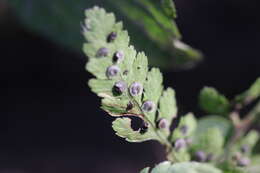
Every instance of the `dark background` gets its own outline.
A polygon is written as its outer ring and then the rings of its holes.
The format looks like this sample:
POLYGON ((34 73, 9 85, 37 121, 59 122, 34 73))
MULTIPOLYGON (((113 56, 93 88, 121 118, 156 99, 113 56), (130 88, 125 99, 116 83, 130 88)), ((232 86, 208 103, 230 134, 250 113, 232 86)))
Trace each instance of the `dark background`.
MULTIPOLYGON (((111 118, 99 109, 99 99, 91 92, 86 83, 91 76, 84 69, 86 58, 81 54, 70 52, 67 48, 57 45, 38 35, 27 30, 20 22, 11 9, 1 6, 0 11, 0 72, 1 76, 0 95, 0 173, 51 173, 116 172, 125 173, 136 172, 146 166, 150 166, 164 159, 159 144, 152 142, 148 142, 140 144, 130 144, 117 137, 111 129, 111 118)), ((179 13, 178 24, 186 42, 199 49, 206 55, 206 60, 193 70, 174 72, 164 72, 165 85, 174 87, 176 91, 178 102, 181 106, 182 112, 195 111, 198 116, 203 116, 197 106, 197 95, 200 89, 206 85, 215 87, 220 91, 230 97, 246 89, 260 74, 260 60, 259 56, 260 34, 260 14, 259 1, 255 0, 246 1, 242 0, 176 0, 179 13)))

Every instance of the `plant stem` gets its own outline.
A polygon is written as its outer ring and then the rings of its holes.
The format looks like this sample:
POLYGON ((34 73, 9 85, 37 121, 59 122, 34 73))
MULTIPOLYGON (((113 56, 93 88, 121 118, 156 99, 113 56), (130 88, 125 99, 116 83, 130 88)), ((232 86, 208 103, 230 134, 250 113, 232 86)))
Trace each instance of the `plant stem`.
POLYGON ((238 112, 236 111, 231 112, 230 114, 230 118, 233 123, 235 129, 234 130, 234 134, 231 138, 227 145, 226 150, 225 159, 229 159, 228 158, 230 154, 230 150, 233 144, 235 144, 247 131, 258 116, 260 116, 260 100, 251 111, 247 114, 245 118, 241 120, 238 112))

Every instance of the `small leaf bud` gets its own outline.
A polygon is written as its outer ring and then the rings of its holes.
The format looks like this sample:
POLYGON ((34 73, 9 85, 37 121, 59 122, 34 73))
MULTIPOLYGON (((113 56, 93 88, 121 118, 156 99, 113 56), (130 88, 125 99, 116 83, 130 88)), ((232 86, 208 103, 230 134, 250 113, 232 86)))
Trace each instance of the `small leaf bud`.
POLYGON ((107 56, 109 52, 108 48, 103 47, 101 48, 97 51, 96 57, 103 57, 107 56))
POLYGON ((125 90, 126 92, 127 86, 127 84, 123 81, 119 81, 115 83, 114 88, 117 93, 122 94, 125 90))
POLYGON ((174 148, 177 150, 175 151, 179 151, 181 149, 186 147, 186 141, 183 139, 178 139, 175 141, 174 148))
POLYGON ((129 90, 130 90, 130 94, 133 96, 141 95, 143 90, 143 86, 139 83, 137 82, 133 82, 135 83, 132 83, 129 90))
POLYGON ((169 124, 167 120, 163 118, 161 119, 157 122, 157 127, 160 129, 165 129, 169 127, 169 124))
POLYGON ((107 42, 111 42, 115 40, 117 36, 117 33, 115 32, 111 32, 107 37, 107 42))
POLYGON ((124 58, 124 54, 123 51, 118 51, 114 54, 113 59, 113 60, 116 64, 117 63, 121 62, 124 58))
POLYGON ((195 161, 201 162, 205 162, 207 158, 206 154, 204 153, 206 152, 201 151, 197 151, 194 156, 195 161))
POLYGON ((251 162, 249 158, 245 157, 241 157, 241 158, 237 160, 237 165, 243 167, 248 166, 250 163, 251 162))
POLYGON ((108 78, 111 78, 117 76, 120 71, 120 68, 118 66, 114 65, 110 66, 107 68, 106 74, 108 78))
POLYGON ((142 106, 141 109, 145 112, 153 112, 155 108, 155 104, 151 101, 145 101, 142 106))

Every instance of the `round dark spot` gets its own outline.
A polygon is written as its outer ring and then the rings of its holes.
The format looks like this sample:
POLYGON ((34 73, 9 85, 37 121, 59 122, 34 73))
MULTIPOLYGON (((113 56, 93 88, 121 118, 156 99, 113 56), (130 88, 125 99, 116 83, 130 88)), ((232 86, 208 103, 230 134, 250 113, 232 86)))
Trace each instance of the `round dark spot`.
POLYGON ((117 33, 115 32, 111 32, 107 37, 107 42, 109 42, 109 43, 115 40, 117 36, 117 33))
POLYGON ((142 84, 138 83, 139 82, 135 82, 133 83, 132 83, 129 89, 131 95, 134 96, 141 95, 143 90, 143 88, 142 84))
POLYGON ((163 118, 161 119, 157 122, 157 127, 160 129, 165 129, 169 127, 169 124, 167 120, 163 118))
POLYGON ((113 61, 114 63, 118 63, 122 61, 123 61, 124 57, 124 55, 123 51, 117 51, 114 55, 113 57, 113 61))
POLYGON ((243 145, 241 148, 241 152, 244 153, 248 153, 250 149, 251 148, 247 145, 243 145))
POLYGON ((176 151, 178 151, 183 148, 186 147, 186 141, 183 139, 177 139, 175 142, 174 147, 176 151))
POLYGON ((180 130, 183 135, 187 135, 188 130, 188 126, 186 125, 182 125, 180 128, 180 130))
POLYGON ((130 100, 129 103, 127 105, 126 111, 128 111, 132 109, 133 109, 134 106, 132 102, 130 100))
POLYGON ((123 73, 123 75, 127 75, 129 71, 127 70, 126 69, 123 73))
POLYGON ((199 151, 195 152, 194 156, 194 160, 200 162, 205 162, 207 158, 207 156, 205 152, 203 151, 199 151))
POLYGON ((114 65, 110 66, 107 68, 106 75, 108 78, 112 78, 116 76, 117 76, 120 71, 120 68, 118 66, 114 65))
POLYGON ((250 160, 250 159, 246 157, 243 157, 237 160, 237 165, 241 167, 244 167, 249 165, 251 161, 250 160))
POLYGON ((143 123, 140 129, 140 133, 143 134, 147 132, 149 125, 148 123, 143 121, 143 123))
POLYGON ((145 101, 142 105, 141 109, 145 112, 153 112, 155 108, 155 104, 151 101, 145 101))
POLYGON ((101 48, 97 51, 96 57, 104 57, 108 56, 109 51, 108 48, 103 47, 101 48))
POLYGON ((211 153, 209 153, 206 158, 206 161, 209 162, 213 160, 214 159, 214 155, 211 153))
POLYGON ((127 84, 123 81, 119 81, 117 82, 116 82, 114 86, 114 90, 117 94, 121 94, 127 90, 127 84))

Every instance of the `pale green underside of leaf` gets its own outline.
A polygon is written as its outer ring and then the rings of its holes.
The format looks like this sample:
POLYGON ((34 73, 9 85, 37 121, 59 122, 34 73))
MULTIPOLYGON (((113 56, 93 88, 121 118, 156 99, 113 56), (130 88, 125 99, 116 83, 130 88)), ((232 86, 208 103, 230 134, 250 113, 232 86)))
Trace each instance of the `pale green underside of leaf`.
POLYGON ((228 100, 225 96, 220 94, 216 89, 209 87, 204 87, 201 91, 199 95, 199 104, 201 108, 205 111, 210 114, 225 115, 230 112, 230 104, 228 100))
POLYGON ((131 126, 131 119, 129 118, 123 117, 125 118, 117 118, 117 119, 113 121, 113 125, 112 126, 114 130, 115 130, 117 135, 121 137, 126 139, 127 141, 132 142, 141 142, 149 140, 156 140, 157 138, 156 134, 155 134, 149 127, 147 132, 143 134, 138 130, 139 131, 134 131, 131 126))
MULTIPOLYGON (((193 162, 186 162, 173 164, 173 165, 169 162, 166 161, 159 164, 153 169, 152 168, 151 173, 222 173, 222 171, 208 164, 193 162)), ((140 173, 149 173, 148 168, 146 168, 140 173)))
MULTIPOLYGON (((89 80, 88 83, 92 91, 102 98, 102 103, 101 108, 107 112, 112 116, 118 117, 123 116, 136 116, 146 121, 149 125, 147 132, 141 133, 132 129, 130 119, 126 118, 122 118, 116 119, 113 123, 113 129, 116 131, 118 136, 122 137, 131 142, 140 142, 153 139, 157 139, 155 134, 156 126, 156 114, 158 110, 157 108, 160 104, 160 110, 158 118, 165 118, 170 122, 176 117, 177 109, 174 90, 170 89, 170 88, 163 92, 163 78, 159 68, 153 68, 148 71, 148 62, 147 58, 143 52, 137 54, 133 47, 129 45, 129 38, 127 32, 122 30, 123 27, 121 22, 115 24, 115 16, 110 13, 106 13, 104 9, 95 6, 94 8, 86 11, 86 18, 85 22, 84 35, 87 41, 84 45, 84 51, 89 59, 89 60, 85 68, 97 78, 89 80), (129 91, 129 87, 135 82, 140 83, 143 87, 143 93, 133 97, 129 91), (127 84, 127 89, 121 94, 116 94, 114 88, 116 82, 123 81, 127 84), (120 69, 119 74, 113 77, 107 77, 107 68, 112 65, 116 65, 120 69), (146 101, 152 101, 155 105, 154 111, 148 112, 141 111, 141 106, 146 101), (114 54, 118 51, 122 51, 124 54, 124 59, 118 63, 113 61, 114 54), (98 56, 97 52, 101 49, 99 48, 108 48, 108 54, 103 57, 98 56), (115 39, 111 42, 107 42, 108 35, 113 32, 117 34, 115 39), (133 108, 128 110, 129 103, 132 103, 133 108)), ((164 133, 168 137, 169 131, 160 130, 160 133, 164 133)))
POLYGON ((172 0, 163 0, 161 1, 164 12, 170 17, 172 18, 176 18, 177 16, 177 12, 174 1, 172 0))

